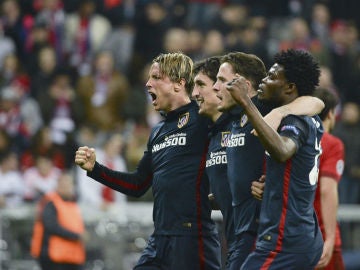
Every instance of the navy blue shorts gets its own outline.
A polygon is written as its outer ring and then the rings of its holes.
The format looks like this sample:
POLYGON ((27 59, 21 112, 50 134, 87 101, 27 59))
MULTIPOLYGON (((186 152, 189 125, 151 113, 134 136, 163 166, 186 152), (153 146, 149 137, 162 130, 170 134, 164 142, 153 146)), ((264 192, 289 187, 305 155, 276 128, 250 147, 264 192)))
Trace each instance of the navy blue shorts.
POLYGON ((226 264, 226 270, 239 270, 242 265, 251 252, 253 251, 255 247, 256 235, 255 235, 251 233, 242 233, 241 235, 237 236, 235 241, 229 251, 229 252, 226 264))
POLYGON ((321 256, 322 252, 322 248, 316 251, 312 250, 306 253, 288 253, 282 252, 266 251, 257 249, 253 252, 248 257, 241 268, 241 270, 285 270, 310 270, 314 269, 318 262, 321 256))
POLYGON ((203 270, 220 270, 221 266, 220 259, 220 244, 217 235, 210 235, 202 237, 202 242, 197 236, 173 236, 153 235, 149 238, 147 246, 144 250, 137 264, 134 269, 137 270, 153 269, 170 270, 182 270, 186 269, 203 270))

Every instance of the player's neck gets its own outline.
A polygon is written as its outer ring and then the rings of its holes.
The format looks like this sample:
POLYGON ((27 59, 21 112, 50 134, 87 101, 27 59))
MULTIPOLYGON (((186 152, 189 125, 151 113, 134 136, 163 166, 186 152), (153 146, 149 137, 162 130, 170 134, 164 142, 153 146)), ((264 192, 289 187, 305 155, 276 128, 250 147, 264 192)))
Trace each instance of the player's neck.
POLYGON ((326 119, 322 121, 324 131, 328 133, 331 131, 331 122, 328 120, 326 119))

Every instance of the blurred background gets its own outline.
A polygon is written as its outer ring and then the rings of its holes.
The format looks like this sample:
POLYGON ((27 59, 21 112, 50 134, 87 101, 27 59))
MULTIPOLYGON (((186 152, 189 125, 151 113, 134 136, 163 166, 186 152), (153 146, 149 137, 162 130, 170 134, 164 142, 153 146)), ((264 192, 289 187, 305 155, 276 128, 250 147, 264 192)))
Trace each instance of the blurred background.
MULTIPOLYGON (((280 50, 291 48, 308 50, 319 60, 322 72, 320 86, 336 91, 341 101, 337 109, 337 124, 333 133, 342 139, 345 145, 346 159, 345 171, 339 186, 340 205, 339 214, 345 262, 348 269, 360 269, 360 186, 360 46, 359 39, 360 15, 360 2, 354 0, 96 0, 0 0, 0 270, 39 269, 29 252, 36 203, 43 194, 53 190, 62 170, 71 170, 75 176, 77 196, 90 237, 86 243, 87 257, 86 269, 127 270, 132 268, 152 231, 152 196, 150 192, 140 199, 129 198, 115 193, 87 178, 84 172, 74 167, 74 153, 79 145, 87 145, 96 148, 98 161, 117 170, 132 171, 143 154, 151 127, 160 120, 160 115, 153 110, 145 88, 150 61, 159 53, 182 51, 196 60, 233 51, 258 54, 269 68, 274 54, 280 50)), ((214 216, 221 234, 221 215, 214 211, 214 216)))

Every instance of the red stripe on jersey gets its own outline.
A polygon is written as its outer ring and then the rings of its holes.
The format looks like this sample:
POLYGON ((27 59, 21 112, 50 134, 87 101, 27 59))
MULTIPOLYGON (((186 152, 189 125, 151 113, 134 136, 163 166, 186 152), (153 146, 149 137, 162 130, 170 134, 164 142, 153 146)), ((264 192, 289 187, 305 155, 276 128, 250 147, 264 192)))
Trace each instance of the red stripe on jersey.
POLYGON ((202 157, 197 177, 196 186, 196 193, 197 215, 198 237, 198 248, 199 260, 200 270, 204 270, 205 268, 205 262, 204 245, 202 231, 202 212, 201 207, 202 209, 201 202, 201 190, 202 178, 204 173, 206 162, 206 157, 208 149, 208 145, 207 145, 203 154, 202 153, 202 157))
POLYGON ((265 261, 263 265, 261 266, 260 270, 265 270, 269 269, 269 268, 274 260, 277 254, 278 253, 274 252, 271 251, 268 257, 265 261))
POLYGON ((288 203, 289 187, 290 181, 291 167, 292 163, 290 158, 286 163, 284 174, 283 183, 283 202, 280 220, 279 224, 279 228, 278 237, 276 245, 275 250, 279 252, 281 251, 283 242, 285 225, 287 211, 288 203))
POLYGON ((141 190, 149 184, 152 178, 152 176, 147 177, 144 182, 139 185, 137 184, 128 183, 119 179, 118 179, 111 177, 103 172, 102 174, 101 172, 101 177, 107 180, 108 182, 113 183, 119 185, 124 188, 132 190, 137 190, 135 191, 141 190))

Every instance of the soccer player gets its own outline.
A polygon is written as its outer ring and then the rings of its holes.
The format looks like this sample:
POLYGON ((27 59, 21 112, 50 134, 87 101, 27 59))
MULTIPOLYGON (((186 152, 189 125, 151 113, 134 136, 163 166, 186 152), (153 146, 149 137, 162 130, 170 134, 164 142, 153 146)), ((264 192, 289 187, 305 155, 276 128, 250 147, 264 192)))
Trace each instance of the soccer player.
POLYGON ((190 100, 190 93, 193 87, 193 80, 192 76, 193 62, 189 57, 181 53, 161 54, 153 60, 149 73, 149 78, 146 84, 155 110, 161 111, 166 118, 153 128, 149 138, 147 148, 134 173, 127 173, 111 170, 96 162, 95 150, 87 147, 80 147, 76 152, 75 163, 87 171, 88 175, 97 181, 125 194, 138 197, 144 194, 151 187, 154 198, 153 216, 155 229, 135 268, 137 270, 144 270, 169 269, 173 270, 196 269, 220 269, 220 246, 215 225, 211 218, 211 210, 208 198, 209 190, 209 184, 205 172, 205 165, 208 142, 207 137, 209 119, 199 116, 196 102, 190 100))
MULTIPOLYGON (((274 107, 260 102, 257 97, 257 88, 261 81, 266 75, 266 69, 262 61, 257 56, 240 52, 233 52, 224 56, 217 75, 217 79, 214 88, 220 101, 217 108, 224 112, 228 111, 235 119, 232 124, 231 132, 227 144, 228 178, 233 201, 236 240, 234 245, 235 249, 233 256, 234 260, 235 269, 239 269, 249 254, 254 248, 255 240, 257 235, 259 214, 260 210, 260 201, 254 198, 251 193, 251 184, 255 179, 259 179, 264 172, 264 160, 265 158, 264 149, 260 142, 252 133, 253 128, 246 115, 242 107, 237 105, 230 92, 226 90, 226 85, 234 79, 240 76, 244 77, 248 86, 248 94, 264 116, 274 107)), ((301 114, 313 114, 319 112, 323 108, 323 104, 319 99, 311 97, 304 97, 271 112, 274 115, 279 115, 282 117, 288 113, 301 114)))
MULTIPOLYGON (((319 261, 323 247, 323 242, 313 205, 317 183, 319 159, 321 152, 320 141, 323 132, 320 117, 314 117, 289 115, 282 120, 277 132, 266 123, 248 93, 250 88, 249 84, 244 76, 242 76, 228 84, 227 88, 233 97, 243 108, 248 120, 256 130, 259 139, 266 151, 266 185, 261 206, 258 235, 255 249, 248 257, 242 266, 241 270, 264 269, 280 270, 313 269, 319 261)), ((274 106, 288 104, 300 96, 311 95, 318 83, 320 73, 318 64, 310 54, 304 51, 288 50, 275 55, 275 63, 270 69, 267 75, 259 86, 258 95, 259 100, 274 106)))
POLYGON ((198 103, 199 107, 199 114, 210 118, 213 123, 209 132, 209 145, 206 163, 206 170, 209 180, 210 186, 210 190, 218 207, 222 214, 223 218, 223 225, 226 242, 225 250, 227 250, 227 258, 225 264, 226 269, 237 269, 233 267, 234 261, 233 255, 235 250, 234 245, 235 236, 234 231, 234 224, 232 202, 232 198, 227 177, 227 165, 226 146, 229 136, 233 119, 232 115, 226 113, 222 113, 217 110, 217 105, 219 101, 213 88, 218 70, 220 65, 220 56, 214 56, 195 63, 194 68, 194 86, 192 96, 198 103))
POLYGON ((342 175, 344 167, 344 145, 340 139, 330 134, 335 125, 335 109, 338 102, 337 96, 332 92, 326 89, 320 88, 315 90, 314 95, 319 98, 325 103, 325 107, 319 115, 323 123, 324 133, 321 140, 322 154, 320 158, 319 176, 314 205, 318 218, 324 241, 324 247, 322 255, 316 269, 335 270, 345 270, 341 249, 341 239, 339 226, 337 222, 338 194, 338 184, 342 175))

